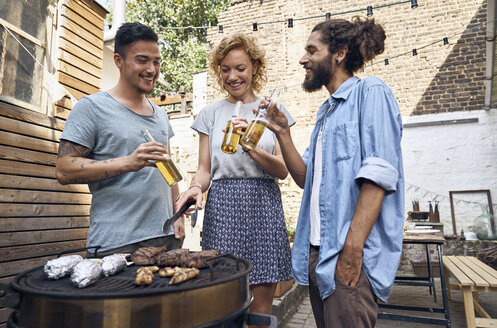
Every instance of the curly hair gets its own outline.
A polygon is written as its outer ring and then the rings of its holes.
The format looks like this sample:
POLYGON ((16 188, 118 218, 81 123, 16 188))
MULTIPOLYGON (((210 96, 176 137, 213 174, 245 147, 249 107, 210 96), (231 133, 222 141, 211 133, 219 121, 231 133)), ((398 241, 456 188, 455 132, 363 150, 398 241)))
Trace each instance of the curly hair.
POLYGON ((267 81, 267 76, 265 52, 263 48, 259 46, 255 38, 241 33, 236 33, 232 35, 224 37, 217 46, 215 46, 209 54, 209 65, 213 73, 217 80, 217 82, 222 91, 227 92, 220 75, 220 67, 221 63, 229 52, 234 49, 241 49, 245 51, 249 57, 252 64, 256 70, 256 71, 251 83, 252 88, 257 92, 259 92, 267 81))
POLYGON ((343 47, 347 47, 348 50, 346 58, 345 67, 351 74, 363 68, 366 61, 370 61, 377 55, 383 53, 384 49, 384 42, 386 38, 385 32, 381 25, 375 23, 374 19, 367 19, 354 16, 352 22, 342 19, 335 19, 319 23, 313 28, 312 32, 321 31, 321 41, 328 44, 329 53, 333 54, 343 47))

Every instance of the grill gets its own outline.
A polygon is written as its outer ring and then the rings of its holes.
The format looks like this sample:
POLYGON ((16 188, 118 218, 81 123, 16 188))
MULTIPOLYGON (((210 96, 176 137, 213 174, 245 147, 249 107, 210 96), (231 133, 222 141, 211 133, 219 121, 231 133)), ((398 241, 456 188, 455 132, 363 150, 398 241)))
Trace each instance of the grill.
POLYGON ((276 318, 247 312, 252 299, 248 284, 248 275, 252 268, 252 264, 246 260, 227 254, 222 254, 206 261, 208 268, 200 269, 199 277, 177 285, 168 285, 170 278, 161 278, 156 274, 152 285, 144 286, 135 286, 136 271, 139 266, 133 265, 113 276, 100 278, 95 284, 82 289, 73 286, 69 278, 54 280, 46 279, 42 266, 18 275, 10 285, 12 292, 20 296, 20 302, 14 306, 16 310, 9 319, 8 327, 13 328, 54 327, 101 327, 106 328, 119 327, 241 327, 245 324, 264 324, 276 327, 276 318))

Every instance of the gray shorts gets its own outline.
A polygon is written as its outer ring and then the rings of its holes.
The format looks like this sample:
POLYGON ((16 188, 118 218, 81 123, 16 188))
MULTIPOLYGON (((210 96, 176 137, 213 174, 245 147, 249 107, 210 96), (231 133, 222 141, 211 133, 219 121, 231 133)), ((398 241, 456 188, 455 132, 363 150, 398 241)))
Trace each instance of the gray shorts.
POLYGON ((309 260, 309 291, 310 299, 317 327, 320 328, 363 328, 375 326, 378 310, 378 306, 376 302, 376 298, 371 288, 370 282, 362 269, 357 285, 353 288, 345 284, 335 277, 336 290, 330 296, 323 300, 321 299, 317 285, 315 270, 317 264, 319 260, 319 247, 311 246, 309 260))
MULTIPOLYGON (((170 235, 161 237, 145 240, 132 244, 121 247, 103 252, 98 252, 97 255, 99 258, 117 253, 132 253, 136 250, 141 247, 159 247, 166 246, 168 251, 171 250, 181 248, 183 244, 183 241, 175 238, 174 235, 170 235)), ((87 254, 88 257, 93 257, 94 255, 93 251, 90 250, 87 254)))

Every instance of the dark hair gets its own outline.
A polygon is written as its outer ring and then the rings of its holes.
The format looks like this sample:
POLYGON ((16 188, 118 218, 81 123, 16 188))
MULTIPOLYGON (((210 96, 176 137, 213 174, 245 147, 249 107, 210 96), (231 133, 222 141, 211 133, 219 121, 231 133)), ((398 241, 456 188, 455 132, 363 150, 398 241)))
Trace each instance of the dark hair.
POLYGON ((343 47, 347 47, 348 51, 346 57, 345 67, 351 74, 362 68, 366 61, 372 60, 376 55, 381 54, 384 50, 384 42, 386 38, 385 32, 380 24, 375 24, 374 19, 365 19, 355 16, 351 22, 343 19, 336 19, 322 22, 318 24, 313 28, 312 32, 321 31, 321 41, 329 45, 328 49, 330 54, 334 54, 343 47))
POLYGON ((136 41, 141 41, 141 40, 158 42, 158 36, 150 27, 140 23, 136 22, 129 22, 121 25, 116 32, 114 49, 114 53, 117 53, 123 57, 131 44, 136 41))

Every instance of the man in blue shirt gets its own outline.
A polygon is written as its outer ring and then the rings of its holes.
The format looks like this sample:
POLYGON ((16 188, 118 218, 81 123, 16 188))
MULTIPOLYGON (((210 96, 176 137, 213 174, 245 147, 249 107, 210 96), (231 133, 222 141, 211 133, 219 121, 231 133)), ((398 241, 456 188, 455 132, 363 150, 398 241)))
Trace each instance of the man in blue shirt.
POLYGON ((305 46, 305 54, 300 61, 306 71, 303 87, 308 93, 326 87, 331 95, 317 111, 317 121, 311 136, 310 145, 301 158, 294 146, 285 116, 273 106, 270 110, 271 120, 269 127, 277 136, 287 166, 294 180, 304 191, 293 247, 292 266, 294 276, 300 284, 309 285, 311 303, 318 327, 374 327, 378 310, 376 298, 386 301, 390 294, 401 254, 404 213, 404 183, 401 147, 402 122, 398 105, 390 89, 379 78, 369 77, 362 80, 352 75, 384 50, 385 31, 374 20, 354 18, 351 22, 341 19, 325 21, 315 26, 305 46))

